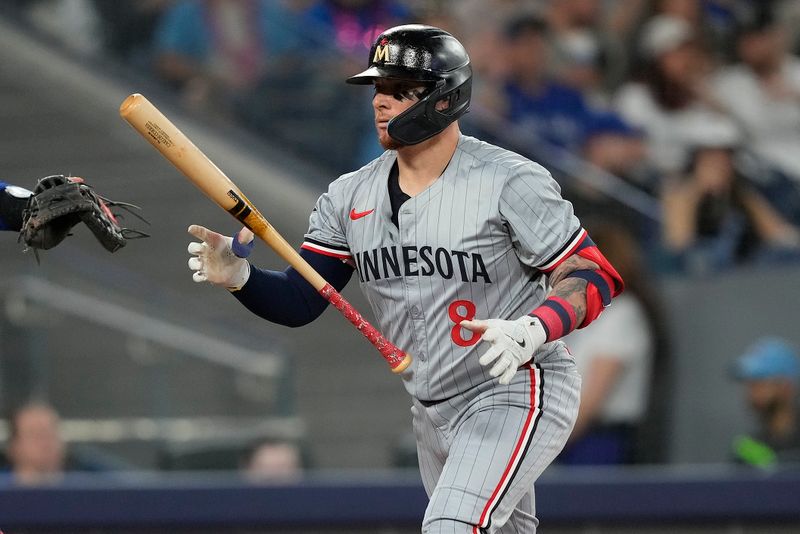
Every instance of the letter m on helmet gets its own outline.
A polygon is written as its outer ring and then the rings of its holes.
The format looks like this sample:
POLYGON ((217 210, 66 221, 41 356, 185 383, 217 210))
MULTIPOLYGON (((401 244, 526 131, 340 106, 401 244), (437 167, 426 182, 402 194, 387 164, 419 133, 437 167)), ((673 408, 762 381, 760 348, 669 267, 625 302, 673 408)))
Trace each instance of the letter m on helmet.
POLYGON ((373 59, 371 63, 385 62, 389 60, 389 51, 388 40, 384 38, 383 40, 376 45, 373 59))

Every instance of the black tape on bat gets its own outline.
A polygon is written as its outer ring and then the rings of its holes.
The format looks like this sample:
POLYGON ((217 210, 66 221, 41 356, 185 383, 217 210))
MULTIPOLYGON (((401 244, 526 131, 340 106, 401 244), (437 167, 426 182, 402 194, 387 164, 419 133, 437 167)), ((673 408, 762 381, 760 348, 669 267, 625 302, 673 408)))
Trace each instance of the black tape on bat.
POLYGON ((236 201, 236 205, 232 208, 227 211, 233 215, 236 218, 242 222, 250 215, 251 211, 250 207, 246 205, 245 201, 235 192, 233 190, 229 190, 227 194, 229 197, 236 201))

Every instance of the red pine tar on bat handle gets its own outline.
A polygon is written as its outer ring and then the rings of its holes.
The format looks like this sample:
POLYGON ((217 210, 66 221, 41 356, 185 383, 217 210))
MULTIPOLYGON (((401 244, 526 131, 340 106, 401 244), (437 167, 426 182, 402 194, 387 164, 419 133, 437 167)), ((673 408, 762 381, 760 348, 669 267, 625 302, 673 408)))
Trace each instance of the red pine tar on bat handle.
POLYGON ((341 312, 344 317, 354 325, 381 354, 385 359, 394 373, 399 373, 405 370, 411 362, 411 357, 389 341, 376 329, 337 291, 330 284, 326 284, 319 292, 328 302, 341 312))

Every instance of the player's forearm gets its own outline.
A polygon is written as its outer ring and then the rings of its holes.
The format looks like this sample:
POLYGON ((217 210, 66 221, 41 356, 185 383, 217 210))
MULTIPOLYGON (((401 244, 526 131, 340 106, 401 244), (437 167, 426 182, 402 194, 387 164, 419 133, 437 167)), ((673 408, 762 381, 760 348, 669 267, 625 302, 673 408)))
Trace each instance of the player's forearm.
POLYGON ((548 294, 544 302, 530 314, 540 319, 545 329, 547 336, 547 341, 553 341, 566 335, 575 329, 585 327, 600 315, 603 309, 610 304, 613 294, 610 285, 613 281, 609 275, 600 270, 578 270, 570 273, 555 285, 548 294))
POLYGON ((569 276, 579 271, 599 269, 599 264, 578 255, 572 255, 562 263, 550 274, 549 278, 552 288, 547 297, 554 297, 562 300, 571 305, 576 324, 572 328, 583 323, 586 317, 587 289, 588 282, 584 279, 576 278, 569 276))
POLYGON ((530 314, 541 319, 546 332, 548 341, 552 341, 566 335, 583 323, 586 317, 587 303, 587 287, 588 283, 585 279, 569 276, 581 270, 590 270, 599 268, 598 263, 574 254, 566 259, 549 274, 549 281, 552 286, 551 291, 547 294, 545 302, 530 314))
POLYGON ((234 296, 251 312, 268 321, 291 327, 302 326, 311 322, 315 319, 324 311, 326 303, 322 297, 316 294, 308 283, 306 289, 290 277, 288 271, 277 271, 263 270, 251 265, 250 275, 247 282, 240 290, 233 292, 234 296))
MULTIPOLYGON (((311 322, 321 315, 328 303, 299 273, 292 268, 281 271, 264 270, 251 266, 250 276, 246 284, 239 290, 232 294, 253 313, 271 322, 292 327, 302 326, 311 322)), ((301 249, 300 255, 335 288, 340 292, 350 279, 353 269, 339 260, 301 249)))
POLYGON ((611 303, 611 299, 622 291, 624 284, 618 273, 587 236, 575 253, 566 258, 549 273, 549 281, 552 288, 544 302, 529 315, 539 318, 546 333, 548 342, 561 338, 577 328, 584 328, 600 315, 603 309, 611 303))
POLYGON ((555 297, 569 304, 574 314, 575 327, 582 324, 586 317, 587 301, 587 288, 588 284, 586 280, 572 277, 566 277, 555 285, 548 294, 547 298, 555 297))

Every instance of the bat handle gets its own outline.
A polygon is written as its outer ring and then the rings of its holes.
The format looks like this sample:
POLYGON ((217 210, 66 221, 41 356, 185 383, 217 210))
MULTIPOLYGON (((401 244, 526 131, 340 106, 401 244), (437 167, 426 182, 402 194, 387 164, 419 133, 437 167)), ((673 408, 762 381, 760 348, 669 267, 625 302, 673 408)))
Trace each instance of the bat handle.
POLYGON ((327 282, 319 293, 330 303, 343 314, 345 318, 353 324, 381 354, 387 362, 394 373, 400 373, 408 367, 412 359, 410 355, 404 352, 388 340, 375 328, 337 291, 327 282))

